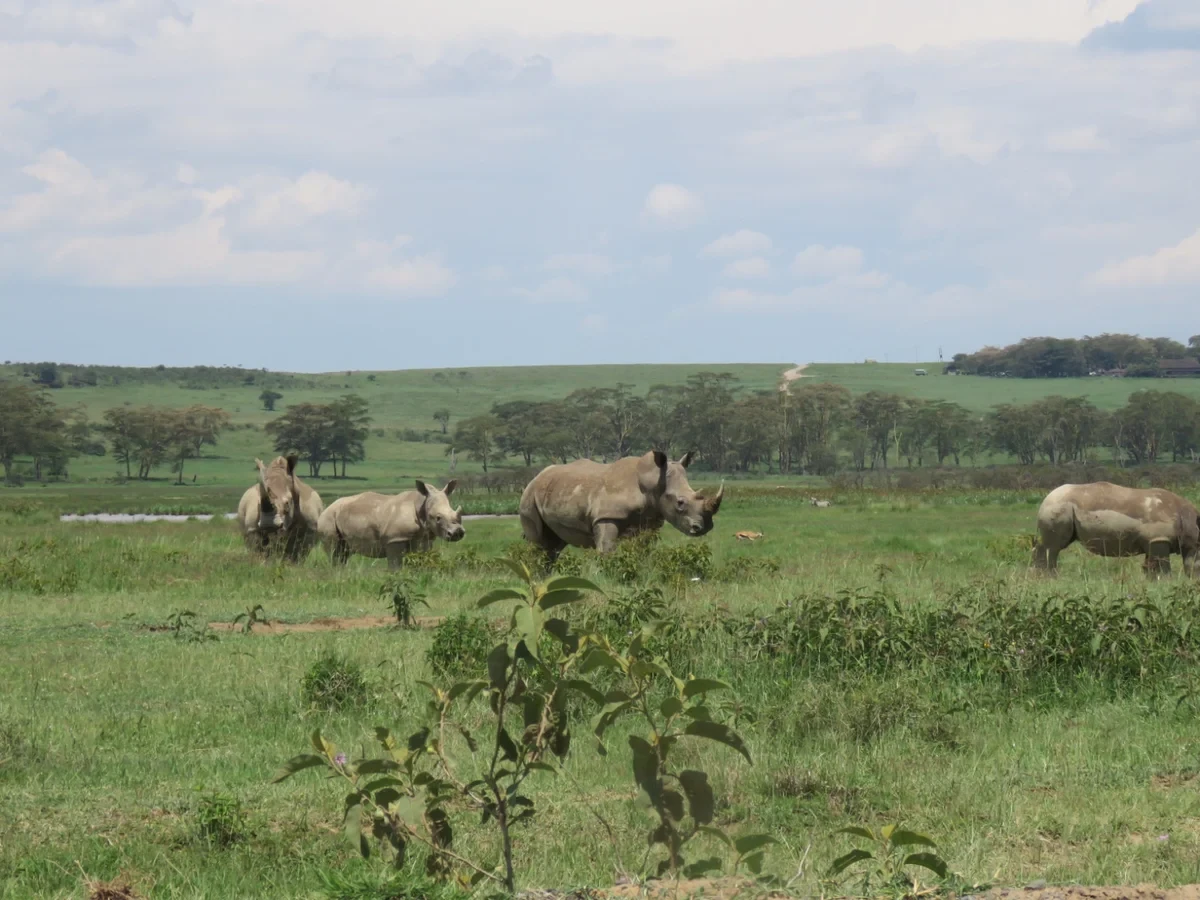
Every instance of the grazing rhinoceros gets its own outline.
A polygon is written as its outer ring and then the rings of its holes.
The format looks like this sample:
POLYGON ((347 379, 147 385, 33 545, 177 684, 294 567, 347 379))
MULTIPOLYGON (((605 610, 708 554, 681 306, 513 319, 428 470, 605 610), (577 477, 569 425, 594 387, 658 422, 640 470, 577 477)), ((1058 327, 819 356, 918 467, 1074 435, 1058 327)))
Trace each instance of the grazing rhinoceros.
POLYGON ((656 450, 639 457, 626 457, 606 465, 582 458, 568 464, 546 466, 525 488, 518 509, 525 538, 548 553, 551 564, 567 545, 612 552, 619 538, 644 530, 659 529, 665 520, 686 535, 699 536, 709 533, 722 500, 723 486, 709 499, 692 490, 685 473, 693 455, 689 451, 677 462, 670 462, 665 453, 656 450))
POLYGON ((255 458, 259 474, 258 483, 245 491, 239 503, 237 518, 246 545, 253 552, 268 555, 275 549, 282 549, 286 559, 298 562, 305 558, 317 541, 317 522, 324 508, 320 495, 294 474, 297 456, 278 457, 268 465, 255 458))
POLYGON ((1149 576, 1170 573, 1169 554, 1180 553, 1185 573, 1197 575, 1197 552, 1200 545, 1200 516, 1193 505, 1178 495, 1162 489, 1135 489, 1104 482, 1083 484, 1065 484, 1051 491, 1040 505, 1037 516, 1038 539, 1033 550, 1032 564, 1033 568, 1056 571, 1058 553, 1077 540, 1092 553, 1108 557, 1145 555, 1144 568, 1149 576))
POLYGON ((341 498, 331 503, 321 516, 318 525, 320 538, 334 564, 344 564, 352 553, 372 558, 387 558, 390 570, 399 568, 405 554, 411 551, 428 551, 437 537, 453 542, 461 540, 465 535, 460 507, 452 510, 448 498, 457 485, 457 480, 450 480, 442 491, 417 479, 416 489, 393 495, 368 492, 341 498))

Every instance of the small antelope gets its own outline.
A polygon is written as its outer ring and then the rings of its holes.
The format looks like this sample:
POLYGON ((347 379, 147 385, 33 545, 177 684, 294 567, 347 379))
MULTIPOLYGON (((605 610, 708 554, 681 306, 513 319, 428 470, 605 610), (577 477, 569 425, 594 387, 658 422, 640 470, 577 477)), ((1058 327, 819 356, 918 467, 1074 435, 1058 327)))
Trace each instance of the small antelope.
POLYGON ((738 540, 746 540, 753 541, 762 538, 763 536, 762 532, 742 531, 735 532, 735 538, 738 540))
POLYGON ((830 500, 820 500, 814 497, 810 497, 810 501, 813 506, 819 508, 829 508, 832 504, 830 500))

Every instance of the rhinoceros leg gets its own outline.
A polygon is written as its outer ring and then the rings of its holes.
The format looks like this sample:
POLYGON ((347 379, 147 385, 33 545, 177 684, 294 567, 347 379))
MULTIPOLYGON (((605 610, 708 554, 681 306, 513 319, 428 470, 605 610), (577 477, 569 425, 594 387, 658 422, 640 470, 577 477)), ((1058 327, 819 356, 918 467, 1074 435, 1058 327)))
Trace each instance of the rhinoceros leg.
POLYGON ((520 519, 524 536, 530 542, 542 550, 547 555, 547 571, 552 569, 558 557, 566 546, 566 542, 548 527, 540 515, 534 504, 522 502, 520 509, 520 519))
POLYGON ((614 551, 617 545, 620 531, 617 523, 609 521, 599 521, 593 527, 593 538, 596 550, 602 554, 610 553, 614 551))
POLYGON ((389 570, 397 570, 402 566, 404 558, 410 550, 410 541, 394 541, 387 544, 385 550, 389 570))
POLYGON ((1150 541, 1145 557, 1144 567, 1147 577, 1156 578, 1170 574, 1170 544, 1166 541, 1150 541))

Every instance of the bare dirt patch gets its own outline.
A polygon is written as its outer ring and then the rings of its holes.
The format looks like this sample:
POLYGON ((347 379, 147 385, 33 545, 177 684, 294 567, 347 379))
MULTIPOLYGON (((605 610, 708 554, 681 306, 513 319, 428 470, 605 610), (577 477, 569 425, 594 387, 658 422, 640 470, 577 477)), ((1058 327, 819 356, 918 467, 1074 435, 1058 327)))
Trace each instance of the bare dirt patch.
POLYGON ((789 389, 790 384, 798 379, 809 376, 803 374, 804 370, 811 364, 803 364, 785 371, 782 375, 779 387, 779 392, 785 392, 789 389))
MULTIPOLYGON (((673 881, 667 880, 645 884, 626 883, 603 889, 588 889, 572 891, 523 891, 519 900, 678 900, 682 898, 703 898, 707 900, 732 900, 743 897, 768 900, 788 896, 781 892, 765 890, 752 880, 733 877, 673 881)), ((1200 885, 1185 885, 1163 889, 1152 884, 1124 886, 1034 886, 1010 888, 994 888, 972 896, 973 900, 1200 900, 1200 885)))
MULTIPOLYGON (((274 620, 259 621, 252 624, 250 633, 257 634, 310 633, 355 630, 373 628, 394 627, 398 624, 395 616, 362 616, 360 617, 323 617, 306 622, 290 623, 274 620)), ((413 617, 412 624, 419 628, 432 628, 444 620, 443 616, 413 617)), ((209 627, 214 631, 240 631, 244 627, 241 623, 219 622, 210 622, 209 627)))
POLYGON ((1051 886, 1035 888, 995 888, 977 896, 982 900, 1200 900, 1200 885, 1184 885, 1163 889, 1153 885, 1144 884, 1131 886, 1051 886))

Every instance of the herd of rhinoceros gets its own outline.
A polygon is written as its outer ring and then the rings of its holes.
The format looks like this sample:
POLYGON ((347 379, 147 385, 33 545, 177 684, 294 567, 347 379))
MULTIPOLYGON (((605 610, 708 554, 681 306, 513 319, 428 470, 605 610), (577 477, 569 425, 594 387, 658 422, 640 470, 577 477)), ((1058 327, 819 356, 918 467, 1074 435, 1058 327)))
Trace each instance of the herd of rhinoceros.
MULTIPOLYGON (((429 550, 435 540, 460 541, 465 535, 461 510, 449 502, 457 481, 451 480, 441 489, 417 479, 415 489, 394 495, 366 492, 337 499, 326 508, 318 494, 295 474, 296 456, 290 455, 265 464, 257 459, 259 478, 242 496, 236 516, 247 546, 257 554, 276 548, 292 561, 301 561, 320 540, 334 563, 345 563, 351 554, 387 559, 391 568, 398 568, 407 552, 429 550)), ((723 497, 723 486, 711 497, 692 489, 685 474, 693 454, 689 453, 674 462, 658 450, 604 464, 585 459, 546 467, 528 483, 520 499, 519 516, 525 538, 546 552, 551 564, 568 545, 611 553, 620 538, 669 523, 687 536, 709 534, 723 497)), ((1059 552, 1077 541, 1093 554, 1111 557, 1143 555, 1146 572, 1153 577, 1170 572, 1170 554, 1179 554, 1187 575, 1200 575, 1196 565, 1200 544, 1200 515, 1191 503, 1168 490, 1129 488, 1105 482, 1063 485, 1050 492, 1039 506, 1032 566, 1041 571, 1056 572, 1059 552)))

